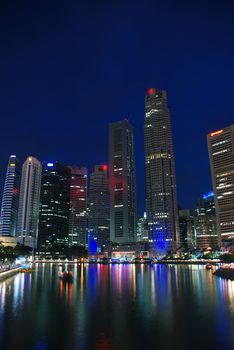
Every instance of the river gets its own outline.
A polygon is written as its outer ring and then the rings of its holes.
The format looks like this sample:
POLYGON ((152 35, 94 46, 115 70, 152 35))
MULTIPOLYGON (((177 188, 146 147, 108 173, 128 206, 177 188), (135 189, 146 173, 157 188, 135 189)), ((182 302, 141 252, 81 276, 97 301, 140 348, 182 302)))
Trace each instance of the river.
POLYGON ((194 350, 234 349, 234 282, 213 276, 211 271, 200 265, 105 265, 72 264, 61 267, 49 264, 37 264, 35 271, 30 274, 20 273, 0 283, 0 350, 85 350, 106 349, 127 350, 136 349, 183 350, 187 349, 194 350), (74 273, 74 280, 72 284, 64 284, 58 277, 59 269, 70 270, 74 273))

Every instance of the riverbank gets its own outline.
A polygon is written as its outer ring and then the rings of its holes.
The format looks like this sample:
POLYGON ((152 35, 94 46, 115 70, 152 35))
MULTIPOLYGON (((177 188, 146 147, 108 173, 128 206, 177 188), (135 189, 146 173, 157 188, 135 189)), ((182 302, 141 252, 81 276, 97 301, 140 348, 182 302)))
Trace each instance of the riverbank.
POLYGON ((99 261, 86 261, 66 260, 35 260, 34 263, 45 263, 64 264, 110 264, 108 265, 115 264, 162 264, 169 265, 173 264, 178 265, 178 264, 191 265, 203 265, 210 264, 215 265, 220 264, 220 260, 216 259, 217 260, 170 260, 150 261, 149 260, 143 261, 105 261, 107 262, 99 261))
POLYGON ((19 267, 15 267, 5 271, 0 272, 0 281, 2 281, 14 275, 19 272, 22 268, 21 266, 19 267))
POLYGON ((214 272, 214 274, 215 276, 220 277, 234 281, 234 268, 222 267, 218 269, 214 272))

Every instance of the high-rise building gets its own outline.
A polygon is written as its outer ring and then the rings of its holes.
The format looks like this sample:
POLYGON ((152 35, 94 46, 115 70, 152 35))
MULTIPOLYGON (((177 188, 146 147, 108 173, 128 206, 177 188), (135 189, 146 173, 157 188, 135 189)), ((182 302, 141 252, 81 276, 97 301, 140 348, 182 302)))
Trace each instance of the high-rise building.
POLYGON ((143 217, 138 217, 137 219, 136 238, 137 241, 147 241, 148 243, 148 233, 147 220, 146 213, 145 211, 143 217))
POLYGON ((19 208, 18 218, 17 233, 19 243, 21 243, 28 246, 35 247, 37 246, 38 230, 39 206, 40 199, 41 173, 42 169, 41 162, 35 158, 30 156, 26 160, 23 165, 22 172, 20 191, 19 208))
POLYGON ((214 248, 218 246, 218 238, 216 220, 215 205, 214 200, 214 196, 213 192, 208 192, 201 197, 198 201, 196 207, 194 211, 194 226, 196 242, 196 249, 214 248))
POLYGON ((7 170, 4 187, 3 194, 0 218, 0 235, 7 235, 16 236, 17 219, 19 199, 20 185, 20 177, 21 171, 19 162, 15 155, 11 155, 9 159, 7 170))
POLYGON ((89 235, 96 240, 97 244, 98 251, 103 251, 109 242, 110 240, 110 230, 109 225, 110 221, 109 216, 109 192, 108 169, 108 165, 96 165, 93 171, 90 176, 89 204, 89 235))
POLYGON ((216 212, 218 236, 219 236, 219 244, 227 245, 233 242, 234 238, 234 125, 213 132, 207 135, 210 164, 216 212))
POLYGON ((186 209, 181 209, 183 210, 179 210, 179 218, 180 238, 180 244, 183 248, 187 249, 191 249, 195 248, 195 241, 194 228, 193 215, 192 210, 186 209))
POLYGON ((71 175, 70 186, 70 207, 69 230, 69 244, 74 246, 78 245, 87 247, 88 241, 87 211, 87 199, 88 177, 88 173, 87 168, 84 167, 70 166, 71 175))
POLYGON ((110 124, 109 133, 109 177, 110 199, 110 241, 120 243, 134 241, 136 237, 136 199, 135 176, 135 162, 134 151, 133 128, 128 120, 121 121, 110 124))
POLYGON ((163 255, 165 252, 173 250, 179 246, 179 237, 178 214, 174 158, 170 117, 170 112, 168 107, 166 91, 150 88, 147 92, 145 99, 145 113, 144 132, 145 154, 146 184, 146 204, 149 233, 149 240, 153 255, 163 255))
POLYGON ((70 196, 70 170, 68 167, 64 166, 57 162, 43 163, 41 189, 39 219, 39 224, 38 239, 40 249, 68 246, 69 222, 70 196))

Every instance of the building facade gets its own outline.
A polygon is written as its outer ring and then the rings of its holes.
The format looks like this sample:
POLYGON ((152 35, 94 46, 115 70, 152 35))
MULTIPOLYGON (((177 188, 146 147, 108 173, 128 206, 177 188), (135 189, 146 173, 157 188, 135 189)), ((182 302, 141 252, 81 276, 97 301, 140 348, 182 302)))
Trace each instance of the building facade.
POLYGON ((196 241, 196 249, 216 248, 218 245, 218 237, 216 221, 216 214, 215 209, 214 196, 213 192, 209 192, 203 195, 199 200, 194 211, 194 225, 196 241))
POLYGON ((146 213, 145 211, 144 214, 141 218, 140 215, 137 219, 136 239, 138 241, 147 241, 147 243, 149 238, 148 235, 148 229, 146 213))
POLYGON ((179 240, 178 209, 177 200, 174 158, 171 124, 166 92, 152 88, 147 91, 145 99, 145 112, 144 133, 145 155, 146 187, 146 207, 149 230, 149 238, 151 245, 152 253, 158 255, 163 255, 168 251, 174 250, 180 245, 179 240))
POLYGON ((136 198, 135 175, 134 139, 133 138, 133 128, 128 120, 121 121, 110 124, 109 131, 109 178, 110 200, 110 240, 117 243, 130 242, 134 241, 136 238, 136 198))
POLYGON ((20 186, 20 181, 21 171, 20 164, 18 160, 15 155, 11 155, 9 159, 5 181, 2 202, 0 218, 0 236, 16 236, 17 232, 17 220, 19 200, 20 186))
POLYGON ((39 208, 40 198, 41 179, 41 175, 42 169, 41 162, 35 158, 30 156, 26 160, 23 165, 22 169, 22 173, 20 191, 19 207, 18 220, 17 230, 18 242, 25 245, 30 246, 34 248, 37 247, 38 231, 39 208))
POLYGON ((40 249, 49 249, 51 248, 68 246, 69 222, 70 194, 70 170, 68 167, 64 166, 57 162, 52 162, 48 163, 43 163, 42 179, 41 184, 40 208, 39 215, 39 220, 38 241, 40 249))
POLYGON ((208 148, 209 154, 211 173, 215 204, 216 212, 218 236, 219 236, 219 244, 226 245, 233 243, 234 237, 234 125, 213 132, 207 135, 208 148))
POLYGON ((108 244, 110 240, 110 230, 109 223, 110 225, 109 197, 109 190, 108 169, 108 165, 96 165, 93 171, 90 176, 89 205, 89 233, 90 237, 94 239, 97 243, 97 251, 103 251, 108 244))
POLYGON ((88 173, 87 168, 84 167, 70 166, 71 175, 70 186, 70 204, 69 227, 69 245, 75 245, 83 246, 87 247, 88 243, 88 236, 87 213, 87 200, 88 178, 88 173))
POLYGON ((186 209, 181 209, 183 210, 179 210, 179 218, 180 238, 180 244, 183 248, 188 249, 192 249, 196 247, 195 237, 194 230, 194 221, 193 214, 192 210, 186 209))

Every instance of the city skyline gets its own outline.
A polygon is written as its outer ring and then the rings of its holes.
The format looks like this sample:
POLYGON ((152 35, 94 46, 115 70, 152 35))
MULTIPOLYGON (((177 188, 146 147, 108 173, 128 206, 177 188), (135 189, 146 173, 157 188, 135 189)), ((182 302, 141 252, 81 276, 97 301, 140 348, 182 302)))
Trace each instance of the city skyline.
POLYGON ((7 132, 2 133, 0 143, 3 152, 0 157, 0 163, 3 169, 0 173, 0 184, 2 189, 5 168, 8 156, 18 151, 18 157, 22 160, 30 153, 43 160, 57 160, 64 164, 76 163, 87 166, 90 172, 94 164, 104 164, 108 161, 107 144, 108 123, 128 117, 135 128, 137 181, 139 204, 139 212, 143 213, 144 199, 144 188, 138 185, 144 182, 144 171, 141 170, 144 164, 142 121, 144 117, 144 102, 142 98, 149 87, 157 87, 166 90, 170 104, 175 153, 178 194, 178 203, 184 208, 192 206, 195 199, 211 187, 206 140, 206 134, 232 124, 233 109, 232 102, 232 94, 234 81, 233 58, 233 27, 232 22, 233 4, 225 2, 222 6, 217 2, 208 0, 204 3, 198 0, 191 7, 182 0, 176 5, 174 1, 162 2, 152 2, 147 6, 148 1, 132 6, 128 0, 124 3, 113 1, 105 8, 104 4, 96 4, 94 7, 69 0, 66 4, 55 4, 56 12, 47 3, 22 5, 19 17, 17 7, 1 2, 0 7, 3 18, 3 29, 1 33, 2 51, 1 80, 0 84, 1 96, 0 113, 2 120, 2 130, 11 130, 10 143, 7 132), (33 20, 28 22, 28 16, 33 20))
MULTIPOLYGON (((177 202, 179 209, 187 209, 195 207, 197 200, 206 192, 212 190, 212 177, 209 164, 209 152, 208 147, 206 151, 207 155, 207 165, 209 168, 209 179, 210 185, 203 191, 200 190, 197 197, 189 198, 190 200, 191 206, 182 206, 178 198, 177 202)), ((136 188, 139 188, 139 192, 142 192, 142 186, 144 189, 144 193, 142 193, 139 199, 137 195, 136 207, 137 205, 137 215, 143 215, 146 210, 146 184, 145 186, 146 181, 145 174, 144 175, 144 183, 136 188)), ((73 167, 83 168, 87 169, 87 174, 90 174, 92 170, 95 165, 93 163, 89 168, 87 165, 88 162, 85 164, 80 163, 79 161, 63 162, 59 159, 54 158, 53 163, 60 162, 58 163, 64 164, 64 166, 72 168, 73 167), (73 164, 72 166, 68 164, 73 164)), ((3 196, 4 188, 3 188, 5 180, 6 180, 5 176, 4 171, 7 167, 6 163, 6 167, 2 166, 1 169, 2 174, 2 178, 0 178, 0 193, 1 197, 3 196)), ((13 153, 17 153, 17 157, 20 163, 24 159, 29 157, 29 154, 34 154, 29 150, 23 158, 19 157, 17 152, 11 152, 13 153)), ((36 158, 40 159, 40 162, 45 163, 51 162, 51 158, 48 162, 49 157, 42 159, 35 155, 36 158)), ((184 192, 176 186, 177 190, 177 198, 179 193, 184 192)), ((220 125, 223 129, 230 127, 227 125, 223 126, 221 122, 220 125)), ((211 129, 210 128, 208 135, 217 130, 211 129)), ((140 182, 137 181, 139 173, 136 171, 136 183, 140 182)), ((145 91, 146 93, 151 90, 155 90, 155 88, 150 88, 145 91)), ((177 169, 176 165, 177 163, 177 159, 175 155, 175 169, 177 169)), ((173 126, 172 129, 172 136, 174 140, 173 126)), ((141 173, 146 173, 145 172, 144 169, 141 169, 141 173)), ((117 120, 112 123, 117 123, 121 120, 117 120)), ((106 137, 108 142, 108 129, 106 137)), ((173 141, 173 148, 175 145, 175 141, 173 141)), ((100 162, 100 164, 104 164, 104 162, 100 162)), ((143 121, 143 128, 144 126, 144 119, 143 121)), ((142 132, 144 135, 144 128, 142 132)), ((8 154, 8 161, 10 156, 8 154)), ((205 134, 205 139, 207 137, 205 134)), ((137 153, 135 149, 135 154, 137 153)), ((176 181, 177 183, 177 176, 176 181)), ((144 150, 144 144, 143 147, 144 150)))
POLYGON ((140 350, 144 349, 177 350, 234 350, 234 113, 233 101, 234 81, 234 0, 200 0, 94 0, 4 1, 0 2, 0 115, 1 119, 0 160, 0 350, 140 350))

